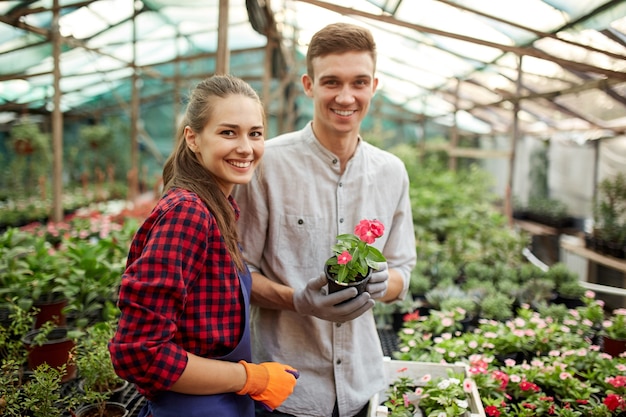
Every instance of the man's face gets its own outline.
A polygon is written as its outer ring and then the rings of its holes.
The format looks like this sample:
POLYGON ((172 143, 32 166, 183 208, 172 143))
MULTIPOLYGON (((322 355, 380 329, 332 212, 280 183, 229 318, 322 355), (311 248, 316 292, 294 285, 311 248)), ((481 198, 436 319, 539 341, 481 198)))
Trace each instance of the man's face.
POLYGON ((358 134, 361 122, 366 115, 372 98, 377 87, 378 79, 374 77, 374 63, 370 54, 366 52, 348 52, 340 54, 333 54, 313 59, 314 81, 306 73, 302 78, 305 93, 314 100, 314 112, 313 125, 317 135, 335 135, 358 134))

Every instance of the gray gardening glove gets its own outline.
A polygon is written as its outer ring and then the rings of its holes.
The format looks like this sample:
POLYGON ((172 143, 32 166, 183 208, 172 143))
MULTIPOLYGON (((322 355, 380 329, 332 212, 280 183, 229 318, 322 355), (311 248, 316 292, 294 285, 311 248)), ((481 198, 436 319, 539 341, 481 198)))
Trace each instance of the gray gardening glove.
POLYGON ((352 300, 342 303, 344 301, 356 296, 357 292, 356 288, 349 288, 329 295, 324 287, 327 283, 326 276, 323 274, 318 277, 311 279, 303 289, 295 291, 293 298, 294 307, 297 312, 304 315, 312 315, 324 320, 341 323, 352 320, 358 317, 374 306, 375 302, 371 298, 369 293, 365 292, 352 300))
POLYGON ((370 294, 371 298, 376 300, 384 297, 387 291, 388 287, 388 281, 389 275, 388 270, 388 266, 387 262, 380 262, 378 269, 373 272, 371 277, 366 286, 366 291, 370 294))

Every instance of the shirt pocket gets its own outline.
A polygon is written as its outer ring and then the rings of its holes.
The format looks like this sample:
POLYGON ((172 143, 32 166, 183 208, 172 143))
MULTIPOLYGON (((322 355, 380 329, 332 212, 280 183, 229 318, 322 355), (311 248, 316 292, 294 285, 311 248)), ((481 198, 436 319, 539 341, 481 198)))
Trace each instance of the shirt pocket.
POLYGON ((278 255, 282 264, 292 267, 299 268, 300 273, 322 273, 325 260, 324 255, 330 256, 331 252, 329 248, 323 248, 323 242, 327 242, 326 233, 326 228, 324 228, 325 220, 319 217, 296 215, 284 215, 281 219, 281 223, 278 240, 278 255))

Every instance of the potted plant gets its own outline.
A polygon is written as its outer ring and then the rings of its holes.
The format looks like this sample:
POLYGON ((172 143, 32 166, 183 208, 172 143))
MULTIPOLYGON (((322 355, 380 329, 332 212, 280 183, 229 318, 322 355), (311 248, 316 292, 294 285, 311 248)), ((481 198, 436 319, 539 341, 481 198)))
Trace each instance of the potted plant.
POLYGON ((38 316, 34 327, 39 327, 42 323, 52 320, 58 325, 65 325, 65 315, 63 309, 68 303, 66 288, 59 284, 59 279, 66 276, 69 272, 69 263, 67 258, 61 254, 56 253, 51 244, 41 236, 36 236, 30 245, 26 247, 23 255, 8 260, 6 272, 0 276, 0 296, 19 299, 20 307, 27 310, 34 307, 38 309, 38 316))
POLYGON ((113 137, 111 129, 107 125, 99 124, 95 124, 91 125, 86 125, 81 127, 79 132, 80 138, 84 141, 93 149, 97 149, 102 146, 110 142, 113 137))
POLYGON ((564 282, 559 286, 556 289, 558 296, 555 302, 563 304, 569 308, 574 308, 585 305, 582 299, 587 289, 581 285, 578 281, 572 281, 570 282, 564 282))
POLYGON ((594 242, 591 244, 596 251, 620 258, 624 258, 624 245, 626 238, 626 224, 624 218, 626 214, 626 174, 618 173, 614 178, 607 178, 600 182, 599 187, 598 200, 594 207, 594 226, 591 238, 594 242))
POLYGON ((442 304, 445 300, 452 299, 465 298, 467 297, 465 291, 458 286, 450 282, 443 282, 427 291, 425 295, 426 300, 432 309, 442 309, 442 304))
POLYGON ((80 381, 79 386, 83 392, 89 394, 100 393, 98 404, 104 408, 104 401, 121 402, 123 394, 129 383, 121 378, 116 374, 111 361, 108 344, 114 333, 114 323, 110 321, 103 321, 87 328, 83 337, 78 339, 73 355, 78 369, 80 381))
POLYGON ((479 312, 479 318, 501 321, 508 320, 514 316, 513 306, 514 298, 500 292, 494 292, 487 295, 480 301, 479 312))
POLYGON ((58 277, 56 281, 66 294, 69 302, 65 310, 74 327, 85 328, 91 323, 109 319, 117 315, 116 301, 119 281, 124 269, 124 258, 116 251, 111 249, 111 241, 107 239, 88 240, 76 238, 68 239, 63 255, 69 262, 69 270, 66 275, 58 277))
POLYGON ((49 152, 49 141, 47 135, 43 134, 36 123, 26 120, 24 120, 12 126, 10 132, 10 136, 13 148, 16 154, 21 155, 30 155, 36 152, 42 153, 49 152))
POLYGON ((359 294, 365 291, 365 287, 370 277, 373 269, 378 269, 379 263, 386 262, 386 258, 378 249, 371 245, 375 240, 384 234, 384 226, 380 221, 363 219, 356 226, 353 234, 342 234, 337 236, 337 243, 331 247, 334 254, 325 264, 325 272, 328 279, 330 293, 335 292, 353 286, 357 288, 359 294))
POLYGON ((64 369, 64 373, 62 378, 62 382, 70 381, 76 377, 76 366, 71 356, 71 352, 75 346, 75 340, 76 334, 71 333, 70 329, 64 326, 57 326, 52 322, 46 322, 39 328, 31 330, 24 335, 21 340, 27 351, 27 367, 30 371, 37 369, 41 365, 45 363, 51 367, 57 369, 64 369))
POLYGON ((612 311, 612 314, 602 323, 603 331, 602 341, 604 352, 609 354, 615 357, 626 351, 626 308, 619 308, 612 311))

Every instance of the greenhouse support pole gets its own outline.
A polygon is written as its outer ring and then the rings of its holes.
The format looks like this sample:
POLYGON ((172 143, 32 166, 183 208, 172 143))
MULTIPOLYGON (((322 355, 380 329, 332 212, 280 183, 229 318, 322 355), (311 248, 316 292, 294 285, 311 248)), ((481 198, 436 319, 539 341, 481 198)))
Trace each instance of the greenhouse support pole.
POLYGON ((513 218, 512 195, 515 163, 516 151, 516 147, 519 140, 519 122, 518 115, 520 108, 520 102, 519 98, 521 93, 522 81, 522 60, 523 56, 519 55, 517 64, 518 76, 516 83, 516 97, 514 101, 511 142, 511 149, 509 159, 509 168, 507 185, 505 191, 504 208, 505 214, 508 220, 509 226, 513 226, 513 218))
POLYGON ((128 200, 133 201, 139 196, 139 142, 138 137, 139 131, 138 127, 140 106, 139 89, 139 79, 137 65, 137 10, 135 10, 132 23, 133 37, 133 61, 132 59, 133 72, 131 80, 132 84, 131 97, 131 126, 130 151, 131 167, 128 176, 128 200))
POLYGON ((228 11, 229 7, 229 0, 220 0, 219 3, 218 32, 218 45, 216 57, 216 74, 228 74, 229 70, 228 32, 229 15, 228 11))
POLYGON ((50 214, 51 221, 55 222, 59 222, 63 220, 62 172, 63 150, 63 119, 61 111, 61 96, 60 81, 61 77, 60 66, 61 40, 59 28, 59 0, 54 0, 53 5, 53 18, 51 28, 51 34, 53 41, 53 87, 54 91, 53 98, 52 121, 52 134, 53 168, 52 183, 53 193, 52 210, 50 214))
MULTIPOLYGON (((273 44, 274 42, 272 38, 266 34, 266 39, 267 39, 265 47, 264 64, 263 82, 262 89, 262 101, 264 102, 266 114, 269 114, 270 91, 272 71, 272 55, 274 46, 273 44)), ((281 114, 282 110, 278 113, 281 114)))
POLYGON ((175 149, 178 139, 178 130, 179 121, 181 118, 181 96, 180 92, 181 76, 181 62, 180 60, 181 56, 179 44, 178 40, 182 37, 181 33, 177 29, 176 40, 177 38, 176 47, 176 60, 174 70, 174 78, 173 82, 174 86, 174 98, 173 109, 174 134, 172 135, 173 141, 173 149, 175 149))
POLYGON ((460 79, 456 78, 454 107, 453 120, 451 131, 451 144, 449 152, 449 170, 453 171, 457 171, 457 157, 455 153, 450 154, 450 152, 455 152, 459 142, 459 135, 457 123, 457 116, 459 109, 459 104, 458 106, 459 99, 460 79))

